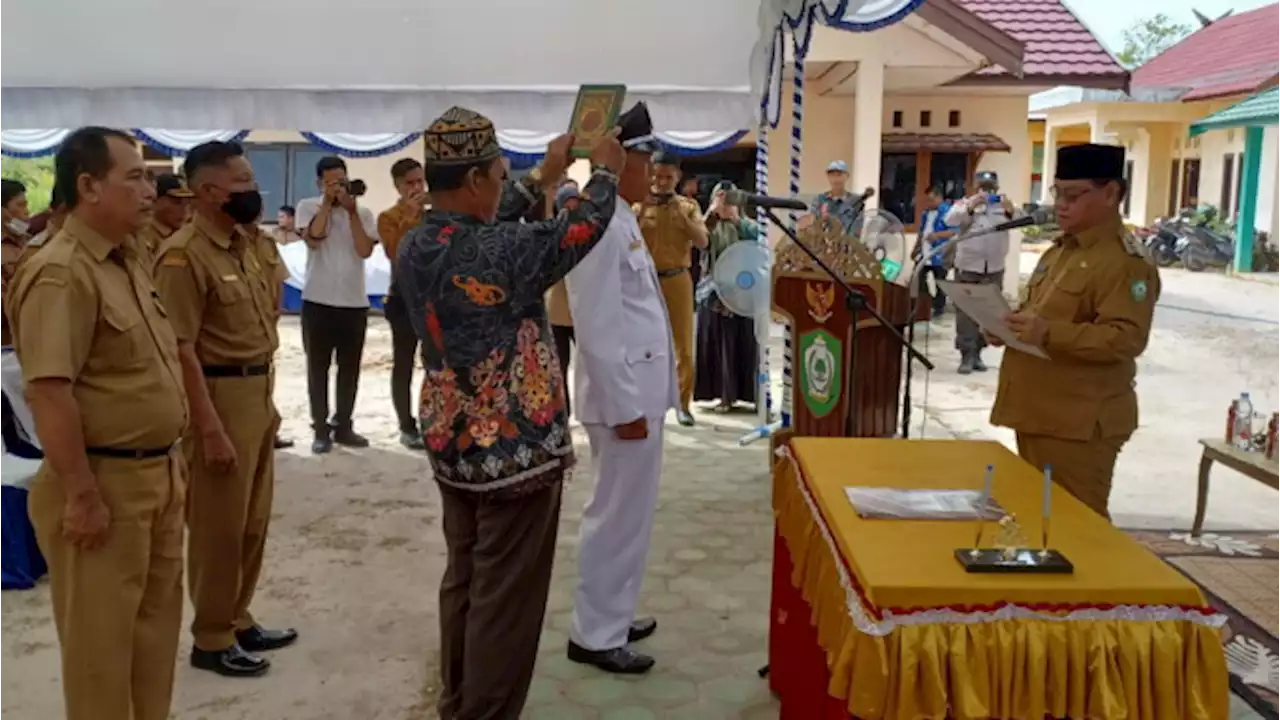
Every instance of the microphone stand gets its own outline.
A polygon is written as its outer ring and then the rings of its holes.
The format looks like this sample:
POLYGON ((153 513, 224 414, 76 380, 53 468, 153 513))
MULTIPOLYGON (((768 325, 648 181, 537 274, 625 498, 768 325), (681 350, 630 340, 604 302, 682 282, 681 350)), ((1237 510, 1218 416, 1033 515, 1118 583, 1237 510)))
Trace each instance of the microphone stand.
MULTIPOLYGON (((930 259, 924 256, 922 247, 921 261, 913 269, 909 284, 910 299, 910 323, 907 330, 906 347, 911 350, 915 335, 915 316, 920 297, 920 275, 930 259)), ((1019 228, 990 227, 982 229, 972 230, 966 233, 955 235, 933 248, 930 256, 941 253, 962 242, 973 238, 1019 228)), ((909 354, 906 365, 902 417, 902 438, 908 439, 911 414, 911 383, 914 365, 913 358, 909 354)), ((1036 221, 1026 225, 1034 225, 1044 224, 1043 220, 1047 222, 1047 218, 1038 217, 1031 215, 1036 221)), ((923 363, 928 370, 934 369, 932 365, 923 363)))

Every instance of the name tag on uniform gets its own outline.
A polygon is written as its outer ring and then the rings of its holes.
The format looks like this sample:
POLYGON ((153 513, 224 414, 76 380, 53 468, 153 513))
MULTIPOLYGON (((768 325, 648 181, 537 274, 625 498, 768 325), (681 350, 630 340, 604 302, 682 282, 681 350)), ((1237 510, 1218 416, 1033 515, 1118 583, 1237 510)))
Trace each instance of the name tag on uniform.
POLYGON ((641 248, 643 243, 642 240, 635 239, 631 241, 629 246, 629 250, 635 251, 641 248))
POLYGON ((221 280, 224 282, 234 282, 239 280, 238 276, 234 274, 228 274, 222 276, 221 280))

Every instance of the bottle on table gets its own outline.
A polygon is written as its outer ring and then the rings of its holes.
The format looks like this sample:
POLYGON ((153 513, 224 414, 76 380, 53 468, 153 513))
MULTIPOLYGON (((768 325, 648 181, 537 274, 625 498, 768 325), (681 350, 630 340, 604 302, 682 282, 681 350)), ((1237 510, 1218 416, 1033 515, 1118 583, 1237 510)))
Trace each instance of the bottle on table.
POLYGON ((1248 392, 1243 392, 1236 402, 1234 416, 1233 443, 1237 448, 1248 451, 1252 449, 1252 429, 1253 407, 1248 392))
POLYGON ((1229 444, 1234 444, 1235 426, 1235 422, 1237 405, 1237 401, 1233 400, 1229 405, 1227 415, 1224 437, 1225 442, 1229 444))

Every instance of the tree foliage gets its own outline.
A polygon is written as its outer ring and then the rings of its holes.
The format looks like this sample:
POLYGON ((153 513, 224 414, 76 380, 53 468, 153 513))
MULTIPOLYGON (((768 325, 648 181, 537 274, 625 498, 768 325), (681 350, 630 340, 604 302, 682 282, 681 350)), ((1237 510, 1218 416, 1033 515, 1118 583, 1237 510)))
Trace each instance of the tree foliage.
POLYGON ((32 214, 40 212, 47 208, 54 183, 54 157, 53 155, 33 159, 4 157, 0 161, 0 177, 20 181, 26 187, 28 201, 32 214))
POLYGON ((1184 38, 1193 31, 1189 25, 1175 22, 1165 14, 1160 13, 1153 16, 1136 21, 1123 32, 1123 49, 1116 55, 1121 64, 1129 70, 1140 66, 1184 38))

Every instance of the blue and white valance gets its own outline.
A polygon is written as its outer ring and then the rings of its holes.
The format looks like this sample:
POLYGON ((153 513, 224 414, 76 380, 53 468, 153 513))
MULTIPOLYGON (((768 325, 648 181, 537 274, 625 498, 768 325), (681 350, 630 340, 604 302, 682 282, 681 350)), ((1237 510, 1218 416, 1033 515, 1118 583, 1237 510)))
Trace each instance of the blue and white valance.
POLYGON ((410 145, 420 137, 421 133, 384 133, 364 134, 329 132, 305 132, 301 135, 310 143, 328 151, 346 157, 373 157, 395 153, 410 145))
POLYGON ((753 75, 764 79, 761 101, 762 112, 769 125, 776 128, 780 117, 784 67, 795 57, 806 57, 816 24, 821 23, 847 31, 868 32, 899 22, 922 5, 925 0, 762 0, 760 38, 752 63, 763 63, 764 67, 753 67, 753 75), (762 24, 780 15, 783 20, 772 27, 766 27, 762 24), (785 41, 789 33, 791 41, 790 45, 785 41))
POLYGON ((34 158, 54 154, 69 133, 67 129, 21 129, 0 131, 0 151, 4 156, 16 158, 34 158))
POLYGON ((133 132, 137 138, 155 150, 171 157, 182 157, 193 148, 204 143, 217 141, 230 142, 243 140, 248 134, 248 130, 173 130, 153 128, 135 128, 133 132))
MULTIPOLYGON (((656 132, 658 143, 665 150, 681 156, 692 156, 716 153, 733 147, 748 133, 747 129, 729 132, 695 131, 656 132)), ((500 130, 497 134, 501 150, 511 163, 511 167, 519 169, 532 166, 542 158, 550 141, 556 137, 558 133, 518 130, 500 130)))

